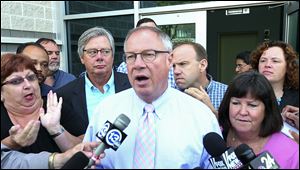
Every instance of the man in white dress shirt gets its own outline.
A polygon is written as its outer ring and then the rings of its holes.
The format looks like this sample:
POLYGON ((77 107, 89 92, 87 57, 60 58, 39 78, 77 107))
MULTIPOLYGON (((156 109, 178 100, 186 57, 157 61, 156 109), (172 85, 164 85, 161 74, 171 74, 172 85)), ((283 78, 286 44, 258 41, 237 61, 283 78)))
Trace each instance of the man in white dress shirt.
MULTIPOLYGON (((136 154, 142 150, 149 153, 149 149, 136 147, 140 141, 139 136, 141 128, 141 121, 147 113, 149 122, 149 112, 143 113, 145 105, 150 105, 154 107, 154 111, 150 113, 154 118, 154 131, 155 137, 154 142, 149 146, 155 145, 154 150, 147 156, 152 158, 152 166, 144 166, 144 168, 166 169, 171 168, 175 169, 180 168, 185 169, 198 167, 203 168, 211 168, 209 161, 210 156, 205 149, 203 145, 203 137, 210 132, 216 132, 221 135, 219 126, 216 118, 212 112, 206 105, 194 98, 175 89, 168 86, 168 73, 171 66, 172 55, 171 57, 172 45, 169 37, 157 28, 149 27, 139 27, 129 31, 125 40, 124 49, 125 53, 124 56, 128 71, 128 78, 133 88, 129 89, 108 97, 101 102, 96 108, 83 141, 98 141, 96 135, 102 128, 106 120, 113 122, 122 113, 126 115, 132 121, 124 131, 127 136, 116 152, 111 149, 105 150, 106 156, 102 161, 99 168, 118 169, 130 169, 140 167, 136 165, 139 158, 144 160, 144 153, 136 154)), ((145 163, 149 160, 145 159, 145 163)))

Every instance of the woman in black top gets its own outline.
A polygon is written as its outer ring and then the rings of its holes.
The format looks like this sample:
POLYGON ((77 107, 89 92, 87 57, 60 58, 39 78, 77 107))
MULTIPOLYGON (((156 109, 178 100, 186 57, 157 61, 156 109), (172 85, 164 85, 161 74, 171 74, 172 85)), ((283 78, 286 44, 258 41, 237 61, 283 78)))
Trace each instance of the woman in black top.
POLYGON ((61 97, 58 101, 56 94, 51 91, 48 95, 48 101, 42 99, 38 82, 36 75, 37 72, 31 60, 26 56, 19 54, 5 54, 1 56, 1 142, 12 149, 18 149, 22 152, 27 153, 35 153, 43 151, 56 152, 66 151, 82 141, 85 130, 79 118, 75 115, 67 113, 62 114, 60 113, 62 101, 61 97))
POLYGON ((291 105, 294 106, 299 107, 299 66, 297 62, 298 54, 294 50, 291 45, 284 42, 278 41, 267 41, 258 46, 251 54, 251 64, 253 69, 257 70, 267 78, 271 84, 275 93, 279 107, 280 111, 287 105, 291 105))

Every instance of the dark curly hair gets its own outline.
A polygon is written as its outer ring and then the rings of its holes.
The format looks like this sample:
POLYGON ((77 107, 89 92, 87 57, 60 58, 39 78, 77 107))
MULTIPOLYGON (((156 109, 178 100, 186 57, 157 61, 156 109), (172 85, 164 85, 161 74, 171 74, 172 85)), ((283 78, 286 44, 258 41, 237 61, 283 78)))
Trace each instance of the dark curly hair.
POLYGON ((253 69, 258 70, 258 67, 260 58, 264 51, 271 47, 278 47, 282 49, 284 54, 284 55, 287 65, 286 71, 284 84, 284 88, 289 88, 298 89, 299 87, 299 65, 297 64, 298 56, 297 52, 294 50, 292 46, 284 42, 280 41, 267 41, 260 44, 255 50, 254 49, 250 55, 251 58, 250 62, 253 69))

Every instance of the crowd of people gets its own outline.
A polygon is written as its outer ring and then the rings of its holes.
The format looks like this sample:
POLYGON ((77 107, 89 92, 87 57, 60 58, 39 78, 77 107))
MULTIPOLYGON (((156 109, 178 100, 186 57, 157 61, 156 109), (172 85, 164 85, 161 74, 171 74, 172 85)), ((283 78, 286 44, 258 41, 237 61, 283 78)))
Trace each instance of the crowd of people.
MULTIPOLYGON (((212 167, 209 154, 203 144, 203 138, 209 133, 213 132, 222 136, 227 146, 235 148, 245 143, 258 155, 267 150, 278 163, 280 168, 299 169, 299 134, 291 130, 287 133, 282 130, 287 124, 299 130, 299 72, 298 55, 290 45, 281 41, 264 41, 255 49, 238 54, 236 58, 236 75, 228 85, 215 81, 207 71, 208 57, 205 49, 201 44, 194 42, 182 42, 174 46, 169 36, 160 29, 152 19, 144 18, 139 21, 136 27, 129 31, 124 42, 124 61, 117 70, 113 70, 115 50, 113 35, 104 27, 94 27, 87 30, 78 38, 78 56, 86 71, 78 78, 59 69, 60 63, 60 49, 54 40, 46 38, 20 45, 15 53, 9 53, 1 55, 1 168, 27 168, 60 169, 75 153, 82 152, 94 162, 90 168, 127 169, 165 169, 172 168, 191 169, 195 168, 208 169, 212 167), (121 129, 127 136, 118 146, 117 150, 107 149, 103 152, 97 153, 98 148, 108 145, 109 141, 100 140, 98 135, 105 131, 107 121, 116 124, 120 114, 126 115, 130 121, 126 129, 121 129)), ((112 135, 110 139, 117 137, 112 135)))

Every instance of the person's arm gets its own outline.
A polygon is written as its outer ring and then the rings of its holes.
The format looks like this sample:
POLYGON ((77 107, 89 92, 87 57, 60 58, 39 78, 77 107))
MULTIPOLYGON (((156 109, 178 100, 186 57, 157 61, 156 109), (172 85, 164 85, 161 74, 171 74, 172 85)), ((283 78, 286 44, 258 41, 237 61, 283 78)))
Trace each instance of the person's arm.
POLYGON ((1 169, 48 169, 48 159, 50 155, 50 153, 48 152, 43 152, 35 154, 27 154, 19 152, 20 151, 9 150, 7 146, 6 146, 1 143, 1 169))
POLYGON ((60 96, 59 101, 58 101, 56 93, 53 93, 51 90, 48 94, 47 103, 47 111, 46 115, 43 108, 41 108, 40 113, 40 117, 42 125, 46 128, 48 132, 53 138, 56 143, 62 152, 63 152, 73 147, 77 144, 81 142, 82 142, 83 136, 83 135, 77 137, 72 135, 66 130, 62 127, 60 123, 61 115, 62 98, 60 96))
MULTIPOLYGON (((59 169, 74 155, 78 152, 80 151, 84 153, 88 158, 91 158, 93 154, 93 150, 100 144, 96 142, 87 142, 85 143, 81 143, 63 153, 51 153, 47 152, 33 153, 22 153, 18 151, 11 150, 6 146, 1 143, 1 169, 47 169, 52 168, 59 169)), ((104 158, 106 156, 103 152, 97 160, 96 159, 95 165, 101 164, 100 163, 100 159, 104 158)))
MULTIPOLYGON (((78 152, 80 151, 84 153, 88 158, 90 158, 94 155, 93 154, 94 149, 100 144, 97 142, 84 142, 86 143, 82 143, 78 144, 74 147, 63 153, 57 154, 56 153, 54 159, 53 157, 54 162, 53 164, 53 168, 58 169, 59 169, 74 155, 78 152)), ((104 158, 105 157, 105 153, 101 153, 99 157, 95 162, 95 164, 91 167, 94 168, 95 166, 100 164, 100 160, 104 158)))

